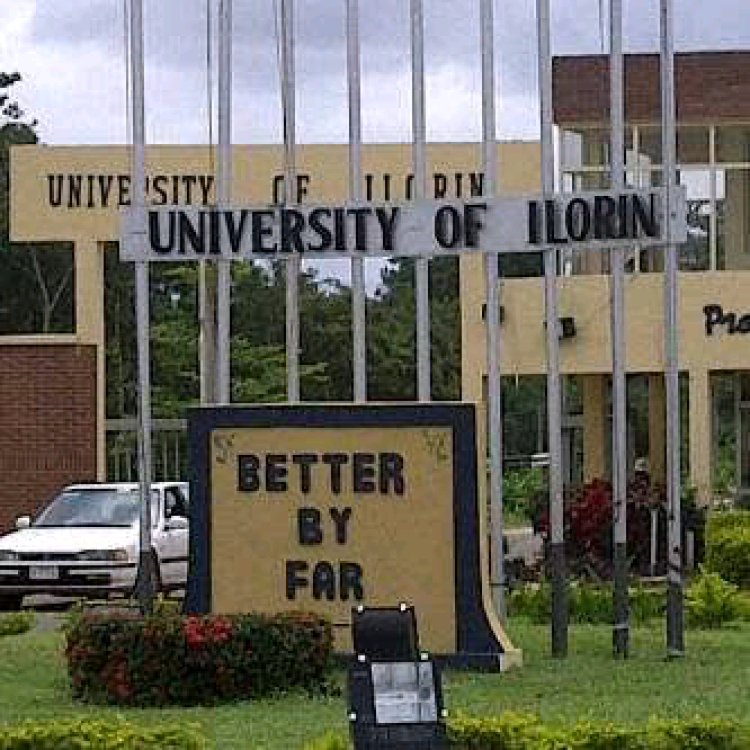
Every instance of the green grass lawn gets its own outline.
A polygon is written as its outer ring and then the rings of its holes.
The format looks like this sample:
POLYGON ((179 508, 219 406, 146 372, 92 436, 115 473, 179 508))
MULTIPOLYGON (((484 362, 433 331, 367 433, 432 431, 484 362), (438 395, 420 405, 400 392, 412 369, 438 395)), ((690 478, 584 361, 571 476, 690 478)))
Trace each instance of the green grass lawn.
MULTIPOLYGON (((549 658, 549 629, 513 620, 510 632, 524 651, 525 667, 507 674, 449 673, 444 679, 448 710, 461 710, 476 714, 497 714, 509 709, 536 713, 549 722, 571 722, 582 718, 605 719, 632 724, 640 723, 650 716, 721 716, 750 722, 750 623, 719 631, 686 631, 687 656, 681 661, 664 661, 663 623, 632 630, 632 657, 624 662, 611 659, 611 629, 599 626, 574 626, 570 632, 570 655, 565 661, 549 658)), ((198 722, 220 750, 255 748, 293 750, 330 728, 346 731, 344 697, 314 699, 298 695, 276 700, 211 708, 143 710, 123 710, 76 704, 70 699, 61 651, 62 637, 58 632, 46 632, 0 638, 0 723, 27 719, 118 714, 136 722, 153 723, 163 721, 198 722)))

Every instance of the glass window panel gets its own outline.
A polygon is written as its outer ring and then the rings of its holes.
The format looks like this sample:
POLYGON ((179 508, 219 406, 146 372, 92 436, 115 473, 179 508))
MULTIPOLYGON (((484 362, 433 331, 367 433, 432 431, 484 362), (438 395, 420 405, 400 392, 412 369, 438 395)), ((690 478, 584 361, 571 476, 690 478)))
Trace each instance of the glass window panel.
POLYGON ((686 187, 687 193, 688 215, 688 233, 687 242, 680 247, 680 270, 708 270, 709 262, 711 223, 711 175, 709 170, 681 170, 679 174, 679 182, 686 187))
POLYGON ((662 170, 657 168, 650 168, 652 169, 641 170, 640 188, 658 187, 662 185, 662 170))
POLYGON ((604 189, 608 188, 609 184, 608 176, 604 171, 582 172, 571 171, 563 175, 563 186, 566 191, 571 192, 604 189))
POLYGON ((717 270, 727 270, 726 239, 725 217, 726 207, 725 170, 716 170, 715 174, 716 194, 716 242, 717 270))
POLYGON ((606 129, 593 129, 582 133, 582 164, 588 166, 594 166, 605 165, 609 163, 609 131, 606 129))
POLYGON ((563 169, 574 169, 583 165, 582 141, 582 136, 580 132, 568 130, 562 130, 560 139, 561 155, 561 160, 563 169))
POLYGON ((646 159, 649 165, 660 165, 662 160, 661 128, 652 126, 644 126, 639 129, 639 154, 646 159))
MULTIPOLYGON (((676 133, 676 157, 678 164, 706 164, 710 162, 709 145, 709 129, 704 126, 678 126, 676 133)), ((660 126, 641 126, 639 130, 639 154, 646 159, 650 165, 660 165, 662 161, 662 135, 660 126)))
POLYGON ((721 253, 721 259, 726 269, 750 269, 750 169, 728 169, 723 172, 721 181, 717 180, 717 248, 721 253), (719 184, 721 188, 721 196, 718 191, 719 184))
POLYGON ((739 126, 718 126, 716 129, 716 160, 723 163, 730 162, 750 162, 750 126, 746 125, 739 126))
POLYGON ((750 374, 744 372, 739 375, 740 387, 740 399, 743 404, 750 401, 750 374))
POLYGON ((677 139, 677 162, 680 164, 707 164, 709 161, 709 132, 707 127, 691 126, 682 126, 677 129, 676 141, 677 139))
MULTIPOLYGON (((603 166, 609 164, 610 144, 610 128, 593 128, 575 131, 571 130, 563 131, 561 139, 562 157, 563 169, 573 169, 583 166, 603 166)), ((624 144, 626 152, 632 151, 632 128, 626 127, 624 135, 624 144)))
POLYGON ((740 480, 742 489, 746 489, 750 484, 750 411, 743 409, 740 414, 740 467, 741 473, 740 480))
POLYGON ((713 373, 710 378, 712 406, 712 472, 714 492, 721 496, 729 495, 736 482, 736 440, 735 409, 735 375, 731 373, 713 373))

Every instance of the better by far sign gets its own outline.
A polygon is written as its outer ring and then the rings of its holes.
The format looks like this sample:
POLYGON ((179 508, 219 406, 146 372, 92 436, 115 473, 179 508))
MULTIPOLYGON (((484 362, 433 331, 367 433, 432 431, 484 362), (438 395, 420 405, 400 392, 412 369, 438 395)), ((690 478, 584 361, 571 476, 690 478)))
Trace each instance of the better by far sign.
POLYGON ((549 198, 498 198, 463 201, 424 201, 404 204, 380 203, 348 203, 332 205, 291 205, 232 208, 190 207, 129 208, 122 211, 121 259, 135 261, 239 260, 254 258, 277 259, 296 255, 309 258, 401 256, 431 256, 470 252, 534 252, 550 246, 609 249, 618 246, 679 244, 687 237, 685 191, 679 187, 670 195, 671 236, 666 237, 665 207, 666 189, 657 188, 639 191, 631 190, 555 195, 549 198))

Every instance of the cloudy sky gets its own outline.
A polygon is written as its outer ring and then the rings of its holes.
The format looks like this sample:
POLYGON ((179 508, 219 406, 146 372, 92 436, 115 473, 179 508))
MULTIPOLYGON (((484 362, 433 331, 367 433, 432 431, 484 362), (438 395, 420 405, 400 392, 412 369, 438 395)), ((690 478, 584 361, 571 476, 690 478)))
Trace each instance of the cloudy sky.
MULTIPOLYGON (((0 0, 0 71, 19 71, 25 79, 13 89, 21 105, 38 120, 42 141, 55 144, 116 143, 126 140, 124 17, 125 0, 0 0)), ((207 30, 206 5, 217 6, 217 0, 145 0, 148 140, 152 142, 200 143, 208 141, 207 30)), ((439 140, 477 140, 480 132, 478 26, 478 0, 425 0, 428 138, 439 140)), ((333 142, 347 140, 344 20, 344 0, 296 0, 298 141, 303 142, 333 142)), ((410 139, 410 113, 408 0, 361 0, 364 138, 369 141, 394 141, 410 139)), ((270 142, 279 140, 279 91, 273 0, 235 0, 234 107, 233 139, 237 142, 270 142)), ((496 52, 498 59, 498 128, 502 138, 532 138, 536 135, 534 0, 505 0, 496 3, 496 52)), ((677 49, 750 49, 750 0, 675 0, 677 49)), ((599 0, 552 0, 554 53, 589 53, 601 51, 599 0)), ((658 47, 658 0, 625 0, 625 51, 656 51, 658 47)))

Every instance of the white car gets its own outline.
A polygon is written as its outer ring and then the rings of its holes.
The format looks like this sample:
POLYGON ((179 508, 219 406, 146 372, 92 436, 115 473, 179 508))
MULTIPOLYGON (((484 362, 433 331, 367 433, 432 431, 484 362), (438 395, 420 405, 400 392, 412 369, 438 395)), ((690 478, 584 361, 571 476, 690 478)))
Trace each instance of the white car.
MULTIPOLYGON (((0 609, 19 609, 24 595, 47 594, 70 596, 103 597, 116 593, 131 595, 135 586, 140 542, 139 525, 140 491, 137 483, 94 483, 72 485, 64 488, 51 502, 32 519, 28 516, 17 518, 15 531, 0 537, 0 609)), ((152 484, 152 574, 156 591, 184 588, 187 577, 188 553, 188 484, 184 482, 161 482, 152 484)))

